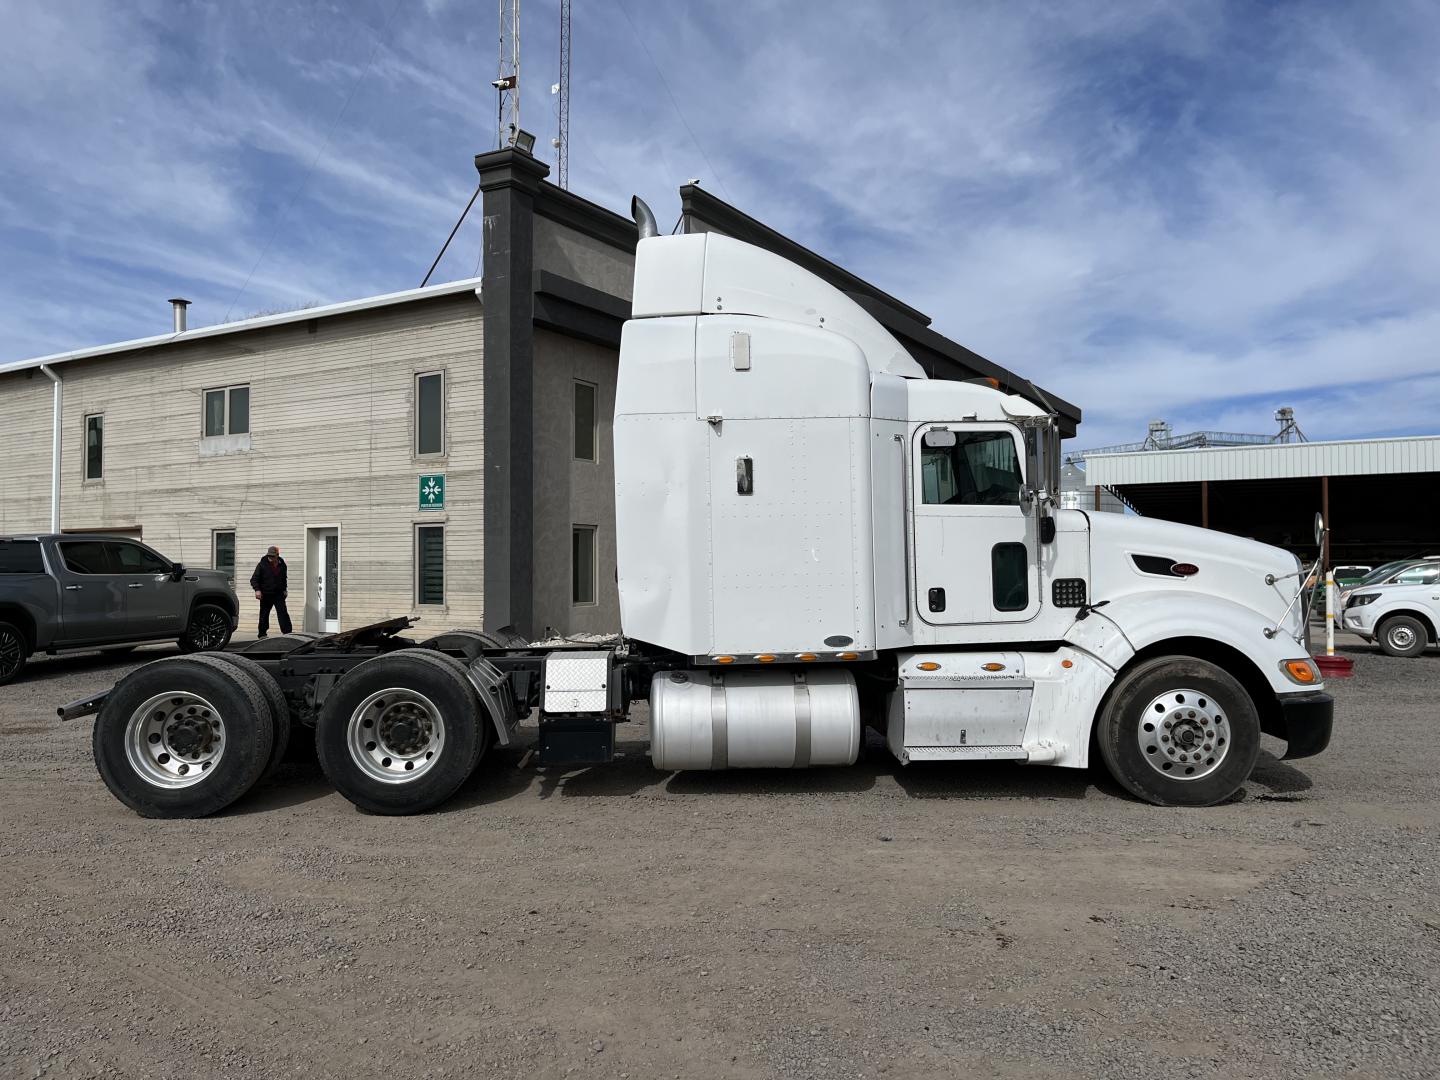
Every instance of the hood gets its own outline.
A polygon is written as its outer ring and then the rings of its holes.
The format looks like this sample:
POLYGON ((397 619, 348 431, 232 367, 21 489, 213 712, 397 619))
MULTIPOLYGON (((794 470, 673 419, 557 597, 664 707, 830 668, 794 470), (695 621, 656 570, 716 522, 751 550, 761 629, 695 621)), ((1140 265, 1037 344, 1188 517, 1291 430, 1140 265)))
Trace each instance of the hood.
POLYGON ((194 576, 198 583, 209 585, 220 585, 227 589, 231 588, 229 575, 222 571, 205 568, 194 568, 186 567, 186 576, 194 576))
POLYGON ((1304 637, 1304 602, 1296 598, 1301 589, 1300 559, 1284 549, 1222 532, 1139 516, 1094 512, 1089 516, 1094 597, 1105 599, 1135 592, 1164 591, 1199 591, 1224 598, 1255 610, 1297 636, 1304 637), (1173 563, 1190 563, 1198 569, 1194 575, 1182 577, 1146 572, 1136 561, 1136 556, 1151 556, 1173 563), (1278 580, 1267 585, 1267 574, 1278 580))

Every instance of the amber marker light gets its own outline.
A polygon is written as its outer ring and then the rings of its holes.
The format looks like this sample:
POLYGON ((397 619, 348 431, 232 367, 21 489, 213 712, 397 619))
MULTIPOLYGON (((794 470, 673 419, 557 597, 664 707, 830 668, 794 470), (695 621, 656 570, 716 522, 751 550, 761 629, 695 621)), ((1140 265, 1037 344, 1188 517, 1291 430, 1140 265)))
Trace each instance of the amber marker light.
POLYGON ((918 669, 924 671, 934 671, 939 670, 941 665, 939 663, 926 661, 928 662, 922 662, 917 665, 918 669))
POLYGON ((796 659, 807 662, 814 661, 817 659, 817 655, 813 653, 801 653, 796 655, 796 659))
POLYGON ((759 663, 771 663, 775 661, 776 657, 772 654, 757 654, 755 658, 759 663))
POLYGON ((1069 659, 1063 659, 1061 663, 1062 668, 1068 669, 1073 667, 1073 661, 1069 659))
POLYGON ((1319 680, 1318 672, 1314 664, 1309 658, 1284 661, 1281 666, 1283 671, 1293 682, 1303 685, 1313 684, 1319 680))
POLYGON ((719 664, 730 664, 734 662, 734 656, 725 655, 723 656, 718 656, 714 658, 715 662, 719 664))
POLYGON ((995 672, 1005 670, 1005 665, 997 662, 989 662, 982 665, 983 670, 991 672, 995 672))
POLYGON ((854 652, 847 652, 839 654, 839 659, 846 661, 856 660, 859 658, 859 654, 854 652))

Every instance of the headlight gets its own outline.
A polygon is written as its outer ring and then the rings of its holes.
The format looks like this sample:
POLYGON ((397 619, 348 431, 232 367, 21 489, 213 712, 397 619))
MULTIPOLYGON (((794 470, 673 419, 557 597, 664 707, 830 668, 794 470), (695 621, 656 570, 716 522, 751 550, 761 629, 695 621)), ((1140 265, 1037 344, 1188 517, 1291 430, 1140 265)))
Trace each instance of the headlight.
POLYGON ((1364 606, 1378 599, 1380 594, 1372 593, 1363 593, 1350 596, 1345 606, 1347 608, 1364 606))

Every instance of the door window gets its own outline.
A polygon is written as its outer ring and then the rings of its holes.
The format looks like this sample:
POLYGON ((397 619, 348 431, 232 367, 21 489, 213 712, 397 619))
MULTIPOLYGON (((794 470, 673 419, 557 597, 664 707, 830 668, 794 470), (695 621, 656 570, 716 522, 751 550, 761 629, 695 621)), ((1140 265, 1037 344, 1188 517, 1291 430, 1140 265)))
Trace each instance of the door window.
POLYGON ((112 543, 107 546, 111 549, 111 560, 117 574, 164 574, 169 572, 170 565, 150 551, 137 545, 128 543, 112 543))
POLYGON ((72 574, 107 574, 114 573, 106 550, 107 545, 99 541, 74 541, 60 543, 61 554, 66 567, 72 574))
POLYGON ((1433 584, 1440 580, 1440 567, 1432 566, 1428 567, 1414 567, 1399 574, 1393 581, 1397 584, 1417 584, 1426 585, 1433 584))
POLYGON ((43 574, 45 569, 41 554, 39 540, 0 540, 0 575, 26 575, 43 574))
POLYGON ((923 503, 929 505, 999 505, 1018 506, 1023 476, 1013 436, 1007 432, 956 432, 954 446, 922 446, 921 474, 923 503))

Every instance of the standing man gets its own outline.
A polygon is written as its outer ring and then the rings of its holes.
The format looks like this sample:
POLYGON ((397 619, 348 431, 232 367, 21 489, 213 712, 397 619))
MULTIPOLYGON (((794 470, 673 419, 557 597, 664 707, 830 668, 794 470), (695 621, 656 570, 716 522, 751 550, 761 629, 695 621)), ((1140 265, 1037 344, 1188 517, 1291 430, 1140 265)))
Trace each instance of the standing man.
POLYGON ((250 585, 260 603, 258 630, 258 638, 264 638, 268 635, 270 610, 275 609, 280 630, 284 635, 292 632, 292 626, 285 600, 288 591, 287 565, 280 555, 278 547, 272 545, 257 565, 250 579, 250 585))

